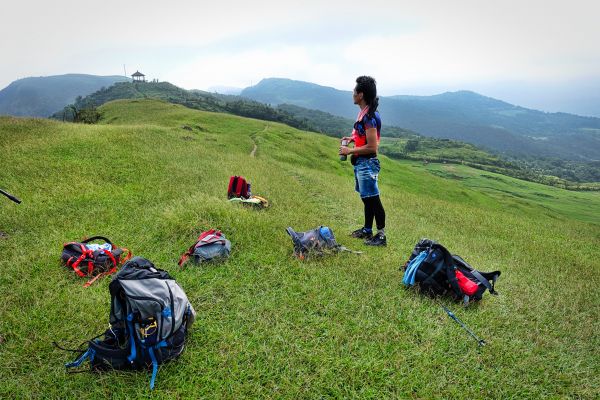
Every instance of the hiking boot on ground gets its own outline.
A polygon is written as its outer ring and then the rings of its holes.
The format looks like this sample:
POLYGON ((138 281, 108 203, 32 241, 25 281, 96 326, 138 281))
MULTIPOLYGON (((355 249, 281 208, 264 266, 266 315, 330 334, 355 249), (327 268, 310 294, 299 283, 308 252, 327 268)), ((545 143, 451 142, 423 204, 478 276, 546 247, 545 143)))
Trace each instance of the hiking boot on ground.
POLYGON ((364 227, 354 231, 349 235, 354 238, 365 239, 371 239, 372 235, 372 231, 370 231, 366 230, 364 227))
POLYGON ((379 233, 369 239, 365 240, 364 244, 371 246, 387 246, 387 242, 385 234, 379 233))

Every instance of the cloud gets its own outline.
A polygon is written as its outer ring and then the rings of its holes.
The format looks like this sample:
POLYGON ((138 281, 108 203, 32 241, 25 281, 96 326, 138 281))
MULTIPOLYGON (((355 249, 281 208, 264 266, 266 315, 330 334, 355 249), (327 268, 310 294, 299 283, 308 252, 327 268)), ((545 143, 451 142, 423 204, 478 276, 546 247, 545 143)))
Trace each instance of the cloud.
POLYGON ((600 24, 595 20, 599 7, 595 1, 550 2, 542 0, 489 2, 462 0, 447 2, 429 0, 415 1, 328 1, 306 0, 301 3, 260 0, 249 2, 222 0, 217 2, 137 0, 126 1, 108 0, 93 7, 81 1, 59 0, 52 2, 23 0, 5 2, 0 20, 0 45, 3 61, 0 65, 0 87, 19 77, 77 72, 107 75, 122 73, 122 64, 142 70, 150 76, 188 87, 207 88, 215 85, 246 86, 264 77, 277 76, 306 80, 349 90, 356 75, 373 74, 386 89, 420 85, 455 86, 484 81, 520 80, 545 81, 568 80, 576 77, 600 75, 600 24))
POLYGON ((258 48, 232 53, 226 52, 198 55, 194 60, 176 69, 166 77, 167 80, 186 88, 206 89, 211 86, 222 83, 237 87, 246 87, 258 83, 261 79, 271 77, 285 77, 321 83, 333 81, 341 74, 340 67, 335 63, 320 62, 310 50, 302 46, 286 46, 264 50, 258 48))

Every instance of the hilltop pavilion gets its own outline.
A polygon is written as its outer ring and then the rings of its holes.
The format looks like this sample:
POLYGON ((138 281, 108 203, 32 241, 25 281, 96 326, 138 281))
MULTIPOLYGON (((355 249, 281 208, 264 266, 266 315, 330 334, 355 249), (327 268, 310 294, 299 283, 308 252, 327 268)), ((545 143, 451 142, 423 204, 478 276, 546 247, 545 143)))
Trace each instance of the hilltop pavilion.
POLYGON ((131 75, 133 80, 133 82, 146 82, 145 77, 146 76, 138 71, 135 72, 135 73, 131 75))

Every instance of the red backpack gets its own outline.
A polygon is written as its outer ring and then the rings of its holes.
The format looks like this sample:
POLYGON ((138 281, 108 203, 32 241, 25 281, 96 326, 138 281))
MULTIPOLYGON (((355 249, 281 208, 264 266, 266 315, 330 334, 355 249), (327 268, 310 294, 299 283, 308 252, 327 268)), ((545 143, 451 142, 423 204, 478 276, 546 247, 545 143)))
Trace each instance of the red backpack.
POLYGON ((240 198, 250 198, 250 184, 246 181, 244 177, 240 176, 231 176, 230 179, 228 189, 228 199, 235 198, 235 197, 240 198))

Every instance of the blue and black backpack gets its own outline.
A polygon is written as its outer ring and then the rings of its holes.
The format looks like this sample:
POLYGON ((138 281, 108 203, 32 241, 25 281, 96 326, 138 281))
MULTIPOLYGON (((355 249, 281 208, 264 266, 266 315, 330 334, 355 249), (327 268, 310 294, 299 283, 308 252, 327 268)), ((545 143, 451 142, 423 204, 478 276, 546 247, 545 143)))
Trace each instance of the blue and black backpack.
POLYGON ((151 388, 153 388, 158 370, 158 365, 178 357, 184 350, 187 333, 195 318, 195 312, 183 290, 167 272, 156 268, 150 261, 140 257, 134 257, 115 275, 109 286, 111 296, 110 327, 102 334, 88 341, 83 349, 77 350, 80 354, 74 362, 66 364, 67 368, 78 367, 88 359, 92 371, 117 370, 140 370, 152 368, 151 388))
POLYGON ((403 283, 407 286, 415 286, 422 292, 430 296, 449 295, 457 300, 463 300, 465 305, 472 301, 481 300, 484 293, 487 289, 490 293, 496 296, 495 283, 501 273, 500 271, 486 272, 480 272, 467 263, 464 259, 457 255, 453 255, 442 245, 432 240, 424 238, 416 244, 408 260, 403 266, 404 270, 403 283))

